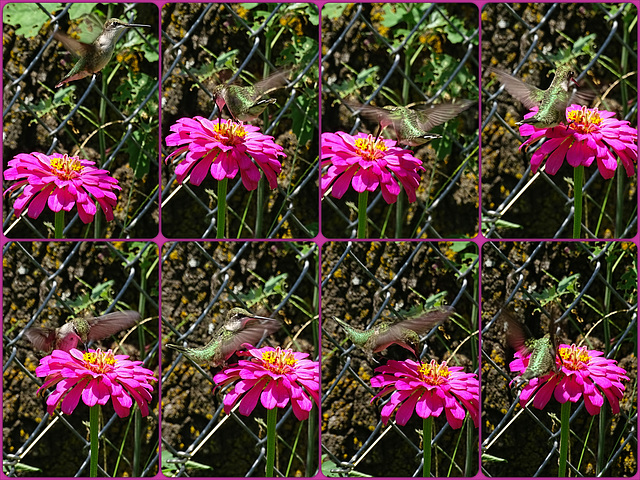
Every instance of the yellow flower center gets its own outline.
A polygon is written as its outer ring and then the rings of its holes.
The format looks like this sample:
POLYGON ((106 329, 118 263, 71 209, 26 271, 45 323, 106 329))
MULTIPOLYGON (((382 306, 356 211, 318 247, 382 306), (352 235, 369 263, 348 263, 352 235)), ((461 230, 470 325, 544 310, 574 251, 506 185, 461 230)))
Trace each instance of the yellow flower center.
POLYGON ((583 346, 579 348, 575 345, 571 345, 570 347, 563 347, 559 348, 559 355, 562 360, 564 367, 573 370, 580 370, 587 364, 590 362, 590 357, 587 351, 587 348, 583 346))
POLYGON ((439 385, 450 376, 446 360, 439 365, 433 358, 430 363, 421 364, 418 370, 421 380, 431 385, 439 385))
POLYGON ((214 124, 213 128, 215 133, 217 133, 219 136, 218 140, 226 144, 232 144, 238 140, 242 141, 247 134, 242 124, 231 121, 226 121, 228 122, 214 124))
POLYGON ((83 167, 80 161, 79 157, 69 157, 66 153, 61 157, 54 157, 50 158, 50 165, 54 173, 61 179, 68 180, 75 178, 83 171, 83 167))
POLYGON ((367 137, 363 137, 355 139, 355 145, 358 155, 368 161, 374 161, 382 155, 388 148, 381 139, 374 140, 373 136, 369 135, 367 137))
POLYGON ((596 108, 592 109, 583 106, 578 110, 572 110, 567 113, 567 118, 573 129, 578 131, 580 133, 588 133, 593 131, 599 129, 602 122, 599 112, 596 108))
POLYGON ((276 347, 276 349, 263 352, 262 355, 263 365, 269 370, 275 373, 285 373, 289 371, 291 367, 295 366, 298 360, 295 358, 291 349, 282 350, 280 347, 276 347))
POLYGON ((85 367, 96 373, 105 373, 111 371, 113 367, 117 362, 111 350, 104 352, 99 349, 95 352, 85 352, 83 355, 83 359, 86 363, 85 367))

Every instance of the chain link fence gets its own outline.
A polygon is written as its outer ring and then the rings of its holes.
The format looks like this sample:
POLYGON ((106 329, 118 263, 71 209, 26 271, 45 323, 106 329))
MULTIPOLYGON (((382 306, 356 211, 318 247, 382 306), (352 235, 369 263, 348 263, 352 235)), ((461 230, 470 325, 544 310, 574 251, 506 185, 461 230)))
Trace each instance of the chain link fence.
MULTIPOLYGON (((322 367, 323 382, 322 413, 322 451, 323 473, 328 476, 422 476, 421 420, 415 414, 406 426, 398 426, 393 419, 384 427, 380 418, 380 411, 386 400, 370 403, 375 394, 369 383, 375 368, 385 364, 387 359, 405 360, 410 353, 395 344, 379 354, 374 354, 375 363, 369 363, 364 352, 351 344, 333 317, 340 318, 356 328, 372 328, 384 320, 396 321, 442 305, 454 306, 456 314, 424 337, 422 344, 421 359, 426 362, 431 358, 456 366, 463 366, 467 372, 478 372, 478 321, 479 317, 478 250, 474 243, 385 242, 325 243, 322 252, 322 280, 323 344, 322 367)), ((474 476, 478 471, 478 432, 468 416, 462 429, 453 431, 443 417, 434 420, 435 427, 432 468, 435 476, 474 476)))
MULTIPOLYGON (((318 320, 318 248, 314 243, 270 242, 179 242, 165 244, 162 255, 162 309, 163 343, 192 347, 205 346, 232 307, 242 307, 256 314, 281 319, 284 326, 265 340, 266 344, 308 353, 315 362, 319 359, 318 320)), ((251 416, 242 416, 235 407, 228 416, 223 413, 222 398, 229 390, 214 389, 213 377, 221 368, 194 364, 181 353, 168 348, 163 351, 163 414, 162 443, 163 473, 168 476, 264 476, 266 448, 266 410, 259 402, 251 416)), ((318 468, 318 408, 313 409, 308 421, 301 422, 296 419, 290 405, 279 413, 277 428, 276 476, 314 476, 318 468)), ((234 364, 236 356, 227 361, 234 364)))
MULTIPOLYGON (((71 415, 62 414, 59 408, 49 416, 45 400, 51 389, 40 397, 35 394, 44 379, 35 377, 35 370, 44 354, 35 350, 25 336, 26 329, 33 327, 58 328, 73 316, 92 317, 119 310, 136 310, 142 317, 137 325, 89 347, 112 348, 116 353, 129 355, 132 360, 143 360, 144 366, 158 373, 159 336, 158 331, 158 249, 154 243, 135 242, 118 244, 83 242, 70 243, 8 242, 3 249, 3 471, 7 476, 88 476, 90 455, 88 430, 89 408, 81 401, 71 415)), ((158 389, 156 385, 149 416, 142 418, 137 407, 132 408, 132 414, 122 419, 116 415, 110 401, 101 408, 101 425, 99 441, 99 475, 120 476, 152 476, 158 472, 158 389)))
MULTIPOLYGON (((230 182, 227 195, 228 238, 312 238, 318 233, 317 191, 318 169, 318 10, 312 4, 229 4, 223 3, 203 4, 173 3, 163 6, 163 140, 170 132, 170 128, 179 118, 199 116, 211 119, 219 115, 213 92, 216 86, 227 82, 249 87, 277 71, 288 71, 287 85, 264 93, 278 102, 267 108, 261 117, 251 123, 260 126, 263 133, 274 137, 276 143, 284 147, 285 158, 276 189, 270 192, 262 179, 257 191, 247 191, 239 177, 230 182)), ((165 236, 171 238, 215 238, 217 204, 216 182, 210 175, 197 187, 186 181, 180 185, 176 180, 175 166, 163 166, 162 230, 165 236), (187 212, 184 208, 185 202, 192 206, 187 212)), ((174 149, 163 147, 163 156, 170 154, 174 149)))
POLYGON ((552 396, 543 409, 520 404, 518 391, 510 382, 517 375, 508 369, 514 353, 506 341, 506 325, 500 309, 510 309, 531 332, 534 338, 539 338, 555 329, 558 344, 586 346, 590 350, 599 350, 626 370, 629 381, 623 381, 625 389, 618 414, 613 414, 606 398, 599 415, 592 416, 586 411, 583 398, 571 405, 571 432, 568 465, 570 476, 627 477, 637 473, 637 246, 631 243, 484 243, 482 251, 482 376, 483 394, 482 473, 492 477, 531 476, 557 476, 560 435, 560 403, 552 396))
MULTIPOLYGON (((531 173, 530 159, 541 141, 526 149, 519 149, 523 141, 516 124, 528 111, 520 102, 507 93, 487 67, 495 67, 513 74, 527 83, 545 89, 549 86, 555 66, 559 61, 570 61, 574 66, 578 83, 595 94, 594 104, 601 110, 615 111, 618 119, 630 120, 632 126, 637 126, 637 7, 629 3, 558 4, 543 3, 501 4, 486 4, 482 10, 483 119, 482 124, 482 225, 484 236, 492 238, 571 238, 573 211, 573 169, 565 163, 555 175, 549 175, 541 169, 535 174, 531 173)), ((583 233, 588 238, 629 238, 637 233, 637 176, 628 179, 620 163, 615 180, 605 181, 594 164, 585 170, 584 191, 583 233)))
MULTIPOLYGON (((60 4, 54 3, 14 4, 3 7, 3 147, 4 165, 17 154, 36 152, 47 154, 59 153, 89 159, 118 179, 120 188, 114 222, 95 221, 93 225, 84 225, 76 213, 68 217, 64 233, 66 238, 152 238, 158 235, 158 57, 158 8, 152 4, 60 4), (75 59, 54 37, 55 32, 66 34, 89 41, 99 33, 104 22, 113 17, 130 23, 149 24, 151 28, 129 28, 117 44, 113 58, 99 74, 65 84, 59 88, 54 87, 73 67, 75 59)), ((17 219, 12 206, 21 190, 17 190, 3 204, 3 232, 11 238, 46 238, 52 236, 53 213, 47 209, 35 219, 27 217, 26 211, 17 219)), ((5 181, 3 190, 9 186, 5 181)))
MULTIPOLYGON (((327 4, 323 6, 322 51, 322 132, 375 133, 378 126, 360 115, 357 104, 377 106, 402 106, 450 102, 456 99, 478 100, 478 8, 471 4, 388 3, 384 4, 327 4)), ((376 238, 472 237, 478 232, 478 107, 476 103, 466 111, 433 131, 443 136, 415 149, 414 155, 422 161, 425 168, 417 193, 417 201, 409 205, 404 192, 394 206, 385 203, 380 192, 370 198, 367 214, 370 220, 369 237, 376 238)), ((323 234, 330 238, 350 238, 355 236, 357 193, 350 188, 341 199, 335 199, 328 190, 323 199, 323 234)))

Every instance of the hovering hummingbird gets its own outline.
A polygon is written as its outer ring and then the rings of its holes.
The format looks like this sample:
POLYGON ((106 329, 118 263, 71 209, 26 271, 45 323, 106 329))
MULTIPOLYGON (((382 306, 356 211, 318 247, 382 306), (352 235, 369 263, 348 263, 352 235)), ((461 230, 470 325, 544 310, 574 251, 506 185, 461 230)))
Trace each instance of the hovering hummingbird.
POLYGON ((216 331, 213 338, 207 345, 197 348, 187 348, 170 344, 166 346, 182 353, 195 362, 199 364, 208 362, 217 367, 221 365, 246 343, 254 345, 264 337, 272 334, 281 327, 281 322, 276 319, 254 315, 248 311, 241 308, 232 308, 228 313, 224 322, 216 331))
POLYGON ((429 311, 422 315, 393 324, 389 322, 382 322, 367 330, 360 330, 352 327, 345 322, 335 317, 333 318, 343 329, 350 340, 365 352, 369 361, 373 360, 373 354, 382 351, 392 344, 396 344, 410 351, 419 359, 418 348, 420 337, 436 325, 446 320, 454 313, 454 309, 450 307, 429 311))
POLYGON ((590 92, 584 90, 571 90, 571 83, 579 87, 575 79, 575 74, 570 65, 566 64, 557 65, 554 77, 550 85, 545 91, 528 84, 504 71, 490 67, 489 70, 495 74, 511 95, 521 102, 525 107, 531 109, 538 106, 538 111, 533 117, 523 120, 518 124, 529 124, 539 128, 551 128, 566 120, 566 108, 570 102, 577 102, 581 104, 587 104, 593 96, 590 92))
POLYGON ((140 315, 134 311, 123 311, 110 313, 99 317, 89 318, 74 318, 58 328, 48 328, 32 327, 26 330, 25 336, 38 350, 49 352, 55 349, 67 351, 77 346, 78 342, 87 343, 91 341, 103 339, 123 330, 131 327, 139 321, 140 315))
POLYGON ((280 70, 271 75, 252 86, 244 87, 233 85, 222 84, 214 87, 213 92, 219 112, 219 119, 225 103, 231 115, 235 120, 246 121, 250 121, 256 118, 264 111, 267 106, 276 102, 276 99, 266 98, 262 98, 267 92, 284 85, 289 74, 289 70, 280 70))
POLYGON ((428 132, 433 128, 455 117, 475 103, 470 100, 460 100, 455 103, 443 103, 435 105, 421 106, 414 108, 399 106, 386 106, 381 108, 349 102, 351 106, 358 109, 364 116, 378 122, 380 129, 378 135, 389 125, 393 125, 398 143, 413 146, 421 145, 433 139, 440 138, 440 135, 428 132))
POLYGON ((142 27, 150 27, 150 25, 138 24, 129 24, 115 18, 106 21, 102 31, 92 43, 85 43, 74 39, 60 32, 54 33, 54 38, 63 43, 66 49, 80 58, 72 69, 56 86, 56 89, 66 83, 83 78, 98 72, 104 68, 111 58, 118 40, 127 28, 142 27))
POLYGON ((517 378, 516 388, 534 378, 542 377, 552 370, 556 371, 556 357, 557 347, 552 323, 549 333, 538 339, 533 338, 530 332, 525 325, 518 321, 510 311, 503 310, 501 318, 507 322, 507 343, 515 350, 520 352, 525 355, 531 352, 528 365, 524 373, 517 378))

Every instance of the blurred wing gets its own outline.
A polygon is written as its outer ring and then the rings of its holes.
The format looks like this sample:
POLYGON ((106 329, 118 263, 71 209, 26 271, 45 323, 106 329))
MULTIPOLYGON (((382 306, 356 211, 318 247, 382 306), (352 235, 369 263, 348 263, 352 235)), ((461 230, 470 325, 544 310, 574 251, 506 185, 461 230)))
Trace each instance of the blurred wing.
POLYGON ((458 101, 455 103, 445 103, 420 107, 415 107, 420 128, 428 132, 433 128, 457 116, 476 102, 467 99, 458 101))
POLYGON ((84 43, 72 38, 65 34, 60 32, 54 33, 54 38, 62 43, 67 50, 72 53, 79 57, 84 55, 90 51, 91 45, 84 43))
POLYGON ((236 351, 241 348, 242 344, 246 343, 254 346, 264 337, 271 335, 280 328, 282 324, 279 320, 273 319, 262 319, 248 318, 245 328, 240 330, 228 339, 224 341, 224 343, 221 347, 226 358, 236 351))
POLYGON ((56 334, 54 329, 46 328, 33 327, 26 330, 25 333, 26 338, 29 340, 36 349, 46 352, 50 350, 54 343, 56 334))
POLYGON ((529 109, 540 106, 543 97, 544 91, 537 88, 537 87, 527 84, 521 80, 501 70, 490 67, 489 71, 495 74, 511 95, 521 102, 522 102, 525 107, 529 109))
POLYGON ((506 339, 510 347, 517 351, 521 351, 528 352, 529 350, 526 344, 527 339, 531 338, 531 335, 527 327, 515 318, 515 314, 511 310, 503 309, 499 318, 507 323, 506 339))
POLYGON ((422 315, 402 321, 390 326, 386 331, 380 333, 376 342, 377 345, 388 345, 404 337, 404 330, 410 330, 414 332, 419 336, 422 336, 434 327, 448 319, 455 311, 452 307, 429 311, 422 315))
POLYGON ((134 311, 125 311, 123 312, 115 312, 98 317, 86 319, 90 326, 90 331, 87 337, 88 341, 95 340, 100 340, 133 326, 139 321, 140 317, 139 313, 134 311))
POLYGON ((589 105, 597 95, 592 91, 585 88, 574 88, 571 93, 567 105, 575 103, 582 105, 589 105))
POLYGON ((389 111, 382 108, 374 107, 373 106, 360 104, 352 101, 346 101, 345 103, 355 110, 354 115, 361 115, 366 118, 380 124, 384 128, 394 122, 394 115, 389 111))
POLYGON ((288 68, 283 70, 279 70, 255 84, 254 87, 258 96, 269 91, 280 87, 286 84, 290 71, 288 68))

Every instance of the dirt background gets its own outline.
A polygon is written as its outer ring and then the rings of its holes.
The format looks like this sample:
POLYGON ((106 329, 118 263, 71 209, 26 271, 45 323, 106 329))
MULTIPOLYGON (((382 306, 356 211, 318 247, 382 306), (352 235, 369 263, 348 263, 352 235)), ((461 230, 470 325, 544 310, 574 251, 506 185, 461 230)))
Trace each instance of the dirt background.
MULTIPOLYGON (((37 60, 36 56, 53 33, 53 25, 47 22, 36 37, 30 38, 15 34, 15 28, 3 22, 3 109, 6 113, 3 118, 3 166, 17 154, 35 152, 77 155, 100 164, 100 148, 97 128, 91 118, 99 118, 100 94, 94 90, 84 101, 80 110, 70 118, 66 127, 53 138, 48 135, 72 110, 89 85, 91 77, 71 82, 75 87, 72 99, 67 102, 53 96, 59 91, 53 87, 75 65, 75 60, 58 41, 52 41, 37 60), (36 66, 17 86, 11 85, 13 79, 19 77, 34 61, 36 66), (48 106, 48 110, 40 111, 35 108, 41 102, 48 106), (83 145, 83 153, 78 153, 79 145, 83 145), (12 103, 19 89, 18 101, 12 103)), ((139 179, 135 178, 126 149, 122 148, 108 168, 112 176, 118 180, 122 190, 117 193, 119 201, 114 211, 116 222, 105 222, 105 237, 153 238, 158 235, 158 207, 149 209, 143 216, 137 217, 158 185, 158 171, 156 162, 151 163, 149 173, 139 179), (136 217, 136 224, 123 232, 123 227, 130 224, 136 217)), ((109 76, 118 62, 125 62, 128 68, 121 68, 109 83, 107 95, 117 96, 117 88, 126 81, 127 71, 142 72, 157 80, 158 62, 149 62, 139 50, 125 48, 121 38, 111 60, 97 79, 97 89, 101 84, 103 75, 109 76)), ((106 108, 106 118, 100 123, 105 126, 107 156, 119 148, 127 133, 126 125, 121 124, 123 117, 111 108, 106 108)), ((158 8, 152 4, 134 4, 135 22, 153 26, 145 31, 152 37, 158 38, 158 8)), ((27 219, 44 239, 51 236, 45 223, 54 224, 54 214, 46 207, 44 212, 36 219, 27 219)), ((78 219, 69 229, 66 238, 94 238, 93 226, 87 227, 78 219)), ((124 4, 100 4, 95 9, 113 17, 125 19, 124 4)), ((13 238, 39 238, 32 229, 21 221, 8 235, 13 238)), ((60 25, 61 32, 77 31, 78 20, 70 21, 66 15, 60 25)), ((157 153, 157 127, 149 133, 148 148, 157 153)), ((3 218, 6 223, 13 201, 3 201, 3 218)), ((65 219, 68 225, 72 214, 66 214, 65 219)), ((128 107, 130 115, 137 105, 128 107)), ((139 115, 147 115, 146 106, 139 115)), ((157 108, 157 100, 149 103, 157 108)), ((10 185, 3 182, 4 190, 10 185)))
MULTIPOLYGON (((396 318, 394 313, 416 308, 424 310, 424 298, 438 294, 443 295, 443 304, 452 305, 455 299, 456 317, 441 325, 436 335, 426 342, 429 348, 424 359, 448 360, 449 365, 463 366, 467 372, 473 371, 477 355, 477 320, 471 319, 478 288, 472 272, 460 280, 454 268, 477 254, 477 248, 471 243, 459 253, 451 249, 452 243, 381 243, 359 242, 355 244, 332 242, 324 245, 322 252, 322 278, 323 346, 322 379, 325 396, 322 407, 322 445, 336 460, 349 463, 357 454, 361 461, 354 470, 368 475, 405 477, 412 476, 418 468, 421 458, 418 448, 410 447, 395 429, 384 436, 375 428, 380 427, 381 402, 369 403, 373 397, 369 381, 376 367, 385 363, 387 359, 404 360, 410 354, 403 348, 393 344, 384 354, 374 354, 379 364, 371 364, 360 349, 353 349, 346 355, 342 354, 351 344, 333 318, 335 316, 358 328, 365 328, 376 314, 382 313, 379 320, 396 318), (376 441, 375 447, 364 455, 364 444, 371 439, 376 441), (347 360, 357 376, 348 371, 339 378, 347 360), (409 261, 409 256, 417 247, 418 253, 409 261), (382 304, 387 294, 390 298, 388 306, 382 304), (470 337, 465 328, 476 334, 470 337), (336 387, 327 392, 337 379, 336 387), (347 247, 351 252, 344 257, 347 247)), ((437 448, 452 455, 457 441, 461 441, 455 461, 464 466, 466 433, 448 428, 437 442, 437 448)), ((416 446, 420 446, 421 419, 415 415, 407 425, 399 428, 416 446)), ((449 460, 434 448, 433 470, 441 476, 446 476, 449 460)), ((470 422, 473 433, 473 465, 467 476, 477 474, 477 431, 470 422)), ((439 432, 446 423, 444 415, 434 420, 435 431, 439 432)), ((459 472, 453 469, 452 476, 461 476, 459 472)))
MULTIPOLYGON (((13 344, 39 309, 43 309, 32 325, 40 327, 59 327, 73 314, 62 302, 67 304, 91 293, 91 289, 107 281, 115 282, 110 289, 112 297, 118 294, 121 309, 139 310, 140 292, 128 281, 130 271, 122 265, 122 256, 135 252, 133 244, 114 244, 117 255, 103 243, 85 242, 81 244, 32 242, 6 245, 3 256, 3 457, 19 453, 28 441, 33 443, 32 448, 22 460, 22 464, 41 469, 33 472, 21 471, 18 476, 74 476, 88 454, 81 439, 88 439, 89 408, 81 402, 71 415, 64 415, 47 431, 36 431, 46 413, 46 396, 36 396, 35 392, 43 380, 35 378, 35 370, 44 354, 36 351, 24 337, 13 344), (55 289, 53 296, 47 301, 48 294, 55 289), (70 256, 77 245, 79 250, 70 256), (43 436, 34 440, 36 434, 43 436)), ((149 356, 148 368, 158 373, 157 350, 158 335, 157 318, 157 284, 158 272, 156 263, 155 272, 151 270, 147 293, 153 301, 147 301, 139 329, 143 337, 144 352, 140 351, 140 342, 135 329, 128 333, 122 345, 117 344, 125 337, 125 332, 97 343, 102 349, 113 348, 135 360, 149 356)), ((117 418, 106 431, 105 437, 113 446, 100 445, 100 466, 106 464, 108 473, 113 474, 119 447, 124 446, 124 453, 116 476, 132 476, 133 427, 128 418, 122 419, 117 418)), ((142 419, 141 458, 144 466, 156 457, 159 437, 158 414, 158 389, 156 385, 150 405, 150 415, 142 419)), ((97 299, 94 305, 97 312, 85 311, 87 317, 103 314, 110 302, 97 299)), ((111 401, 101 409, 106 422, 114 413, 111 401)), ((132 273, 135 282, 140 281, 139 272, 140 263, 133 261, 132 265, 137 271, 132 273)), ((159 256, 156 248, 152 245, 150 260, 159 256)), ((50 417, 40 428, 49 426, 54 421, 50 417)), ((150 469, 154 475, 157 471, 157 464, 150 469)), ((82 475, 88 475, 88 467, 82 475)))
MULTIPOLYGON (((253 242, 181 243, 169 243, 164 247, 162 304, 163 322, 163 344, 172 343, 194 347, 204 346, 210 339, 214 330, 231 307, 242 306, 257 314, 277 318, 283 321, 283 327, 266 341, 271 345, 290 348, 311 354, 310 359, 318 358, 317 314, 318 310, 317 266, 317 250, 308 252, 307 258, 299 258, 298 248, 314 247, 312 243, 302 244, 253 242), (274 289, 266 288, 264 282, 284 274, 288 277, 274 289), (177 337, 187 332, 212 303, 212 308, 184 341, 177 337), (284 302, 276 313, 275 308, 284 302)), ((212 468, 202 471, 187 469, 189 475, 197 475, 237 477, 246 475, 265 446, 256 444, 256 437, 264 439, 266 432, 259 422, 266 421, 266 410, 259 404, 250 418, 239 414, 213 416, 223 399, 220 389, 214 392, 213 376, 221 369, 204 365, 204 374, 196 369, 192 363, 172 349, 163 348, 163 442, 178 451, 190 451, 212 427, 218 429, 190 459, 212 468)), ((299 433, 298 445, 289 476, 311 476, 317 469, 318 448, 317 439, 317 409, 314 408, 308 422, 301 422, 291 413, 284 421, 280 412, 278 419, 283 422, 278 431, 276 466, 282 473, 286 470, 291 446, 299 433), (313 425, 313 445, 308 444, 308 425, 313 425)), ((264 460, 261 460, 252 476, 264 476, 264 460)), ((227 363, 235 363, 238 356, 232 356, 227 363)))
MULTIPOLYGON (((508 386, 509 379, 514 377, 507 368, 515 353, 507 345, 503 321, 490 322, 515 289, 519 280, 523 281, 509 306, 537 339, 549 332, 550 318, 535 310, 534 295, 557 291, 557 299, 544 307, 554 321, 562 315, 576 297, 572 292, 558 288, 558 282, 575 273, 580 275, 577 285, 579 291, 585 290, 585 296, 559 325, 558 343, 573 344, 585 339, 585 334, 591 330, 586 345, 591 349, 604 351, 604 338, 602 319, 589 305, 608 312, 622 311, 610 317, 612 346, 632 319, 625 304, 618 299, 619 295, 632 305, 637 305, 637 250, 634 244, 618 245, 611 256, 612 262, 619 260, 610 278, 610 284, 616 293, 612 293, 609 310, 605 309, 607 290, 605 286, 606 267, 593 260, 592 252, 597 252, 597 244, 589 243, 587 248, 575 243, 534 243, 514 242, 483 245, 482 291, 483 323, 482 345, 483 360, 482 375, 483 414, 482 418, 483 440, 497 428, 505 429, 492 447, 482 452, 506 460, 502 462, 483 461, 483 471, 488 475, 498 477, 531 476, 535 473, 544 477, 557 476, 557 456, 553 458, 543 470, 538 472, 555 439, 549 439, 541 425, 555 433, 559 430, 560 404, 553 397, 542 411, 531 407, 533 415, 520 415, 510 427, 499 426, 510 406, 517 398, 517 392, 508 386), (597 267, 601 267, 601 274, 589 286, 588 282, 597 267), (536 248, 540 248, 534 259, 529 260, 536 248), (627 280, 631 290, 622 290, 627 280)), ((620 404, 621 414, 612 416, 606 400, 602 410, 606 412, 606 435, 605 458, 621 446, 620 437, 626 438, 636 423, 626 423, 637 413, 637 331, 635 327, 613 358, 625 369, 630 380, 623 382, 626 388, 620 404)), ((598 417, 592 418, 583 407, 571 424, 574 435, 569 452, 569 461, 575 465, 579 464, 582 446, 580 439, 589 438, 579 473, 587 476, 596 476, 594 454, 597 449, 598 417)), ((607 477, 632 476, 637 471, 636 446, 633 440, 615 461, 613 468, 605 473, 607 477)), ((573 403, 571 414, 577 412, 573 403)), ((518 405, 514 414, 522 409, 518 405)))
MULTIPOLYGON (((238 61, 233 67, 233 74, 246 59, 251 58, 242 74, 251 76, 253 84, 263 78, 264 58, 269 58, 276 68, 293 70, 290 80, 305 65, 285 51, 293 44, 313 43, 317 52, 318 27, 310 17, 318 14, 315 6, 302 4, 281 8, 265 29, 253 37, 243 22, 253 26, 257 16, 253 9, 248 11, 239 4, 232 4, 233 15, 225 5, 213 5, 186 41, 185 36, 204 12, 208 4, 190 3, 175 3, 165 5, 162 12, 163 30, 167 37, 163 37, 163 77, 167 77, 163 85, 162 139, 172 132, 168 129, 180 118, 197 116, 210 117, 215 107, 212 89, 232 71, 223 69, 219 72, 202 72, 231 51, 237 50, 238 61), (171 70, 179 50, 182 60, 171 70), (273 42, 271 52, 267 53, 265 44, 273 42), (182 42, 179 49, 171 49, 175 42, 182 42), (253 53, 254 43, 259 40, 258 51, 253 53), (272 40, 276 32, 280 34, 276 41, 272 40)), ((288 156, 282 161, 283 169, 278 178, 279 188, 272 191, 266 188, 264 213, 265 236, 281 238, 305 238, 310 236, 298 225, 297 220, 313 233, 318 231, 317 181, 308 182, 297 195, 287 198, 290 189, 297 187, 312 169, 317 169, 318 147, 317 128, 310 141, 301 145, 293 132, 299 127, 293 124, 291 114, 293 107, 289 108, 270 133, 288 156), (290 208, 297 221, 288 220, 276 231, 272 230, 285 213, 290 208)), ((208 208, 201 207, 183 188, 163 206, 163 234, 169 238, 198 238, 203 236, 211 218, 204 218, 217 203, 210 191, 217 192, 217 182, 209 174, 199 187, 189 186, 194 196, 208 208), (183 209, 186 202, 191 206, 188 210, 183 209)), ((308 122, 317 123, 317 71, 315 66, 294 86, 300 95, 305 96, 302 104, 313 103, 308 122)), ((248 204, 248 212, 245 222, 252 227, 255 223, 255 192, 248 192, 242 185, 228 201, 228 206, 242 216, 248 204)), ((268 94, 278 102, 267 109, 270 120, 274 120, 289 98, 291 90, 282 88, 268 94)), ((240 228, 240 220, 229 214, 229 237, 235 238, 240 228)), ((176 168, 166 165, 163 169, 163 188, 167 190, 167 183, 176 168)), ((252 122, 264 131, 268 126, 259 118, 252 122)), ((251 233, 244 227, 240 237, 252 237, 251 233)), ((164 156, 172 152, 174 147, 166 148, 163 140, 164 156)), ((223 116, 228 119, 228 111, 224 108, 223 116)), ((229 192, 236 182, 229 182, 229 192)), ((246 86, 245 81, 238 81, 239 85, 246 86)), ((260 4, 259 11, 266 4, 260 4)))
MULTIPOLYGON (((375 28, 375 33, 361 20, 356 21, 332 55, 323 56, 322 127, 324 132, 351 131, 356 119, 328 85, 332 85, 340 91, 351 89, 350 85, 362 81, 355 77, 367 69, 378 67, 376 79, 381 82, 389 71, 395 55, 376 35, 380 33, 391 42, 393 33, 385 34, 387 18, 378 4, 350 4, 340 17, 333 19, 323 17, 322 34, 323 54, 327 54, 354 17, 358 8, 362 6, 363 16, 375 28)), ((425 208, 434 202, 464 159, 460 152, 473 142, 478 143, 478 106, 473 106, 451 122, 456 122, 459 137, 446 140, 453 141, 451 153, 440 162, 436 155, 442 141, 437 139, 419 147, 411 147, 426 169, 417 192, 418 201, 410 205, 405 199, 406 216, 402 238, 415 236, 414 230, 426 222, 421 216, 425 208)), ((458 182, 431 213, 432 230, 427 233, 429 237, 440 235, 446 238, 473 237, 478 230, 479 217, 478 213, 478 160, 476 152, 458 182)), ((419 72, 426 66, 443 61, 443 51, 460 63, 467 51, 467 44, 453 43, 436 27, 428 27, 432 18, 427 18, 418 31, 425 48, 411 65, 411 77, 419 82, 419 72)), ((478 28, 478 9, 472 4, 438 4, 445 16, 461 23, 462 30, 470 34, 478 28)), ((454 98, 478 99, 477 64, 478 54, 476 46, 458 80, 462 85, 454 98)), ((402 98, 403 78, 401 71, 410 52, 401 49, 399 66, 372 105, 379 107, 392 104, 388 97, 402 98)), ((328 238, 349 238, 352 232, 333 208, 326 206, 326 198, 323 202, 323 234, 328 238)), ((395 205, 389 206, 382 199, 370 210, 369 217, 379 227, 388 217, 389 225, 395 225, 395 205)), ((349 204, 357 205, 358 194, 351 187, 341 199, 329 198, 350 221, 355 221, 357 212, 349 204)), ((378 85, 366 85, 355 95, 346 99, 361 103, 374 92, 378 85)), ((414 15, 419 18, 430 4, 397 4, 398 11, 411 7, 418 12, 414 15)), ((433 96, 442 85, 420 83, 426 95, 433 96)), ((365 120, 359 130, 363 132, 375 134, 377 126, 365 120)), ((412 88, 409 92, 409 104, 425 100, 412 88)), ((449 86, 446 92, 434 103, 452 100, 449 86)), ((414 28, 400 21, 393 29, 414 28)), ((370 231, 370 237, 377 237, 380 233, 370 231)), ((387 231, 386 236, 394 238, 394 232, 387 231)), ((441 132, 437 126, 433 132, 441 132)))
MULTIPOLYGON (((494 102, 487 102, 487 92, 494 93, 500 86, 486 71, 486 67, 491 66, 511 72, 525 58, 534 38, 522 22, 518 21, 511 10, 533 29, 552 8, 552 3, 516 3, 507 5, 496 3, 486 5, 482 12, 483 120, 482 143, 482 206, 484 211, 496 209, 515 188, 529 164, 532 153, 519 149, 522 142, 512 134, 494 117, 486 121, 494 102)), ((530 84, 546 89, 551 81, 553 64, 548 57, 574 45, 565 36, 574 41, 591 34, 595 35, 595 48, 600 49, 610 32, 610 23, 605 12, 596 4, 565 3, 553 5, 554 9, 547 22, 534 32, 539 41, 517 76, 530 84)), ((538 178, 501 219, 523 226, 518 229, 498 228, 497 233, 500 237, 523 238, 552 238, 568 215, 573 203, 565 204, 564 198, 547 182, 538 178)), ((606 97, 609 110, 616 111, 620 119, 622 96, 618 76, 622 48, 619 35, 611 41, 603 53, 603 58, 609 58, 614 67, 607 69, 598 61, 580 82, 585 88, 593 88, 600 96, 612 86, 606 97)), ((599 219, 600 209, 593 202, 600 206, 606 199, 608 183, 598 174, 595 162, 585 172, 585 184, 592 175, 598 176, 587 191, 582 222, 593 231, 599 219)), ((528 110, 506 92, 498 97, 497 111, 517 133, 516 124, 528 110)), ((623 214, 624 225, 628 225, 637 213, 637 176, 629 179, 624 173, 623 189, 625 202, 623 214)), ((615 184, 597 237, 602 238, 613 238, 615 211, 615 184)), ((556 175, 547 177, 561 192, 568 192, 573 180, 573 169, 565 162, 556 175)), ((580 56, 573 62, 578 64, 577 72, 582 72, 591 57, 580 56)), ((629 43, 637 53, 637 25, 630 32, 629 43)), ((638 103, 634 88, 630 89, 629 110, 638 103)), ((629 62, 630 71, 636 70, 634 59, 629 62)), ((630 80, 632 87, 636 85, 636 78, 634 74, 630 80)), ((560 237, 570 237, 570 230, 566 230, 560 237)), ((630 125, 638 125, 635 114, 630 125)), ((622 30, 626 24, 619 19, 619 26, 622 30)), ((630 5, 632 13, 637 14, 634 6, 630 5)))

